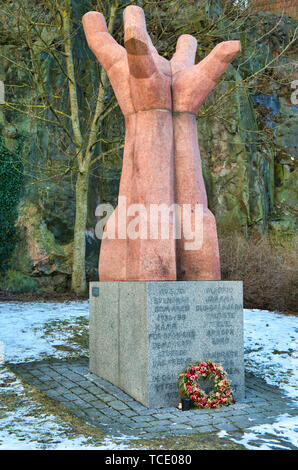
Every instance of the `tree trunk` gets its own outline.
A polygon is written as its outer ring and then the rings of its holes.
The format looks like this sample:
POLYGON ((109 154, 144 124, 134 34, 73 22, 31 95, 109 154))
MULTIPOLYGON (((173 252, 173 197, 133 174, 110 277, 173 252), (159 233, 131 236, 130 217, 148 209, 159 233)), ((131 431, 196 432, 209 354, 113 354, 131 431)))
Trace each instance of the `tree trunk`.
POLYGON ((78 175, 76 185, 76 209, 75 220, 74 235, 73 256, 72 279, 71 290, 77 294, 82 294, 86 293, 86 288, 85 257, 86 241, 85 234, 87 218, 87 206, 88 184, 89 175, 87 170, 78 172, 78 175))

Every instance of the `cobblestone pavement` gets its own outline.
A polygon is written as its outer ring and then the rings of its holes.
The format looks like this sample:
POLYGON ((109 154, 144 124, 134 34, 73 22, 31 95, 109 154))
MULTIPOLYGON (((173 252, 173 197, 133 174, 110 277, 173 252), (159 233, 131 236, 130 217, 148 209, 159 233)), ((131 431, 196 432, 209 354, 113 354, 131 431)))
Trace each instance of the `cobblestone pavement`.
POLYGON ((138 402, 110 383, 89 372, 88 367, 88 359, 83 358, 70 361, 54 360, 15 364, 7 364, 12 371, 23 378, 25 382, 44 392, 49 397, 60 402, 75 415, 94 425, 104 429, 115 437, 123 434, 137 437, 151 438, 168 435, 184 435, 196 432, 243 431, 247 428, 257 425, 276 422, 278 415, 286 413, 292 416, 297 415, 297 404, 283 395, 281 390, 252 375, 246 375, 246 399, 228 407, 223 407, 218 410, 199 410, 181 411, 174 407, 158 409, 149 409, 138 402))

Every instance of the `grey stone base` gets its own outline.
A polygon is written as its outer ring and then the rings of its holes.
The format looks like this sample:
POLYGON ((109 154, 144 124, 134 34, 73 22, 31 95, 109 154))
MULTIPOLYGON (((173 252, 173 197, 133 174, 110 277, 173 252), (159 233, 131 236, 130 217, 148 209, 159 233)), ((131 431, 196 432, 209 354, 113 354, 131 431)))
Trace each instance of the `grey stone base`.
POLYGON ((180 371, 193 362, 211 360, 222 363, 230 376, 236 400, 244 398, 243 320, 243 301, 242 282, 234 281, 141 281, 137 282, 90 282, 90 371, 117 386, 144 405, 150 408, 177 406, 179 398, 177 377, 180 371))

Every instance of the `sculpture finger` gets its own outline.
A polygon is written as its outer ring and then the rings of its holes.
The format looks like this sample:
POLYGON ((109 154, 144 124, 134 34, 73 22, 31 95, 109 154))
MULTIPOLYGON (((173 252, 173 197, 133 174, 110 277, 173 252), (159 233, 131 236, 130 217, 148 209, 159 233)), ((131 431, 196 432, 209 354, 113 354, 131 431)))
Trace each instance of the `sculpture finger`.
POLYGON ((117 43, 109 33, 107 27, 104 16, 100 12, 90 11, 84 15, 82 21, 85 34, 88 45, 103 67, 107 72, 111 67, 111 66, 121 59, 122 59, 125 54, 125 49, 117 43))
POLYGON ((128 6, 124 12, 124 43, 127 53, 130 72, 135 78, 145 78, 150 77, 153 73, 157 71, 155 63, 152 56, 152 52, 153 45, 147 33, 144 12, 140 7, 134 6, 128 6))
POLYGON ((196 38, 190 35, 184 34, 186 35, 181 35, 178 39, 176 47, 176 51, 173 56, 171 60, 171 64, 172 74, 174 75, 175 73, 185 69, 186 68, 194 65, 195 61, 195 57, 197 46, 197 42, 196 38))
POLYGON ((236 40, 228 41, 222 42, 216 45, 212 51, 200 62, 196 65, 197 73, 201 73, 202 72, 209 77, 212 81, 216 82, 224 72, 233 60, 239 53, 241 49, 240 41, 236 40))

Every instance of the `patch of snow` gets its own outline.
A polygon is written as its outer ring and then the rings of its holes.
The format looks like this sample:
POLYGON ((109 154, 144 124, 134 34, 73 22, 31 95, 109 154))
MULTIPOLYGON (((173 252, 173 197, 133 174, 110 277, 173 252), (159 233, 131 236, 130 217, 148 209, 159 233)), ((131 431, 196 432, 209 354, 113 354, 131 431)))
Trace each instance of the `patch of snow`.
POLYGON ((298 394, 298 360, 297 356, 298 344, 298 318, 291 315, 284 315, 274 312, 258 310, 252 310, 244 309, 244 333, 245 355, 245 368, 258 376, 262 376, 268 384, 275 385, 284 390, 289 397, 293 398, 297 398, 298 394))
MULTIPOLYGON (((63 358, 67 357, 68 353, 64 351, 58 351, 49 340, 44 335, 45 326, 50 322, 55 320, 66 321, 70 324, 80 317, 88 318, 89 314, 89 301, 72 301, 62 303, 40 302, 25 303, 17 302, 0 302, 0 342, 3 346, 2 354, 5 358, 5 361, 12 363, 34 361, 45 358, 47 356, 58 358, 63 358)), ((59 329, 57 329, 57 335, 55 338, 55 345, 65 344, 65 337, 59 337, 59 329)))
POLYGON ((242 438, 240 439, 231 439, 242 445, 246 448, 252 450, 261 450, 284 449, 290 449, 294 446, 298 448, 298 418, 284 414, 279 417, 277 422, 270 424, 265 424, 252 427, 246 430, 242 438))
MULTIPOLYGON (((295 399, 298 395, 298 369, 297 365, 298 335, 298 320, 296 316, 261 310, 245 309, 244 316, 245 368, 256 376, 260 376, 269 384, 277 386, 284 391, 289 398, 295 399)), ((246 431, 241 439, 234 439, 238 443, 243 445, 248 449, 288 449, 293 445, 298 447, 297 437, 298 429, 298 418, 284 414, 279 417, 276 423, 253 426, 246 431)))

